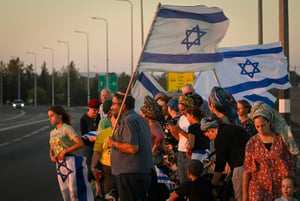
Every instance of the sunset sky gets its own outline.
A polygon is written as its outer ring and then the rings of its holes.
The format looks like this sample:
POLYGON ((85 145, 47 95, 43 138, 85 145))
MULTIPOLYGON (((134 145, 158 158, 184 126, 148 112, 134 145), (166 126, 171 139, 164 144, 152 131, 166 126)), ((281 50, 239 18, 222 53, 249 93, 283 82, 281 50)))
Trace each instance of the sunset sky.
MULTIPOLYGON (((51 51, 41 48, 45 46, 54 49, 54 67, 58 70, 67 64, 67 45, 57 42, 58 40, 67 41, 70 46, 70 60, 74 61, 80 72, 87 72, 87 44, 86 35, 75 33, 75 30, 87 32, 89 36, 89 67, 91 72, 106 72, 106 30, 104 21, 90 19, 94 16, 108 19, 108 44, 109 72, 131 72, 130 39, 131 32, 130 25, 130 3, 114 0, 0 0, 0 25, 1 29, 0 46, 0 60, 6 63, 13 57, 18 57, 27 65, 33 63, 33 56, 25 53, 29 51, 35 53, 37 57, 37 69, 38 73, 43 62, 46 62, 48 68, 52 69, 51 58, 51 51)), ((188 6, 199 5, 215 6, 221 8, 230 21, 228 31, 218 47, 225 47, 258 44, 258 28, 257 1, 253 0, 163 0, 143 0, 143 16, 144 40, 145 40, 159 2, 164 5, 184 5, 188 6)), ((300 0, 289 0, 289 7, 290 66, 300 66, 300 21, 300 0)), ((279 42, 279 29, 278 0, 263 0, 263 28, 264 34, 263 43, 279 42)), ((141 11, 140 0, 131 0, 133 7, 133 63, 135 67, 142 49, 141 18, 141 11)))

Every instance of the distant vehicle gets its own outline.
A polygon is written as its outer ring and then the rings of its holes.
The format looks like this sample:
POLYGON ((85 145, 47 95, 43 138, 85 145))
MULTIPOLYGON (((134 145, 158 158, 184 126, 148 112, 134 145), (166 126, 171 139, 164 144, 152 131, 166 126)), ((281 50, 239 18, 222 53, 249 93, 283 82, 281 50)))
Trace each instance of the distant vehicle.
POLYGON ((12 103, 12 107, 15 108, 23 108, 25 105, 23 100, 21 99, 15 99, 12 103))

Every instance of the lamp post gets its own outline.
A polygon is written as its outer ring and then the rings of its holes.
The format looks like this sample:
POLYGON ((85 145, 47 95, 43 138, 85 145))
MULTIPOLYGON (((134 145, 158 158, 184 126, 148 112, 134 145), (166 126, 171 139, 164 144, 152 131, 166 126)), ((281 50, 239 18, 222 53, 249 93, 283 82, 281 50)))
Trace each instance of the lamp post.
POLYGON ((89 71, 90 73, 89 68, 89 34, 86 32, 77 30, 74 32, 78 33, 85 34, 87 39, 87 102, 89 102, 90 98, 90 76, 89 71))
POLYGON ((67 46, 67 106, 70 106, 70 47, 69 42, 65 41, 58 40, 57 42, 60 43, 66 44, 67 46))
POLYGON ((97 20, 101 20, 105 21, 106 25, 106 74, 107 88, 109 88, 109 76, 108 72, 109 74, 108 55, 108 21, 104 18, 97 17, 93 17, 91 18, 97 20))
POLYGON ((34 72, 35 70, 34 79, 34 105, 36 108, 37 104, 37 76, 36 61, 36 54, 33 52, 27 51, 26 54, 29 54, 33 55, 34 59, 34 70, 35 68, 34 72))
MULTIPOLYGON (((21 69, 22 68, 19 69, 18 67, 18 99, 22 98, 21 97, 21 71, 20 73, 21 69)), ((15 62, 18 63, 19 58, 15 56, 11 56, 12 59, 17 61, 15 62)))
POLYGON ((43 49, 50 50, 52 54, 52 106, 56 105, 55 104, 54 91, 54 52, 53 48, 45 47, 43 47, 43 49))
POLYGON ((127 0, 116 0, 119 1, 128 2, 130 4, 131 8, 131 74, 133 74, 133 6, 131 1, 127 0))

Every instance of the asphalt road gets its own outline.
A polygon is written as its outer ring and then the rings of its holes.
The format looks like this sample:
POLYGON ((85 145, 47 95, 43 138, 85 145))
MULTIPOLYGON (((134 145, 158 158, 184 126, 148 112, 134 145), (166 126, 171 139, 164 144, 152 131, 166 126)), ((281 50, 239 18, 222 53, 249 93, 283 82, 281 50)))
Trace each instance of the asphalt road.
MULTIPOLYGON (((19 109, 15 110, 9 107, 0 108, 0 193, 0 201, 62 201, 56 175, 55 164, 52 163, 49 157, 49 134, 53 127, 49 122, 47 114, 47 107, 27 107, 23 109, 19 109)), ((85 108, 72 108, 71 113, 75 130, 79 133, 79 123, 80 117, 88 110, 85 108)))

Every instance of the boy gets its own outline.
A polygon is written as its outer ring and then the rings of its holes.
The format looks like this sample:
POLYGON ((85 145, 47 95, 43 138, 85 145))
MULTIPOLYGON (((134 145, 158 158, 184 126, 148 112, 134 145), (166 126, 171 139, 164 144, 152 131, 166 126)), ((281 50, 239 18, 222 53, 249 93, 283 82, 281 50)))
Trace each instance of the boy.
POLYGON ((189 161, 187 169, 188 174, 189 178, 193 181, 188 181, 184 183, 177 189, 175 191, 170 197, 170 201, 172 201, 185 197, 185 196, 189 198, 189 201, 209 201, 213 199, 212 192, 212 186, 210 180, 209 180, 202 176, 201 175, 203 171, 203 164, 198 160, 194 159, 189 161))

